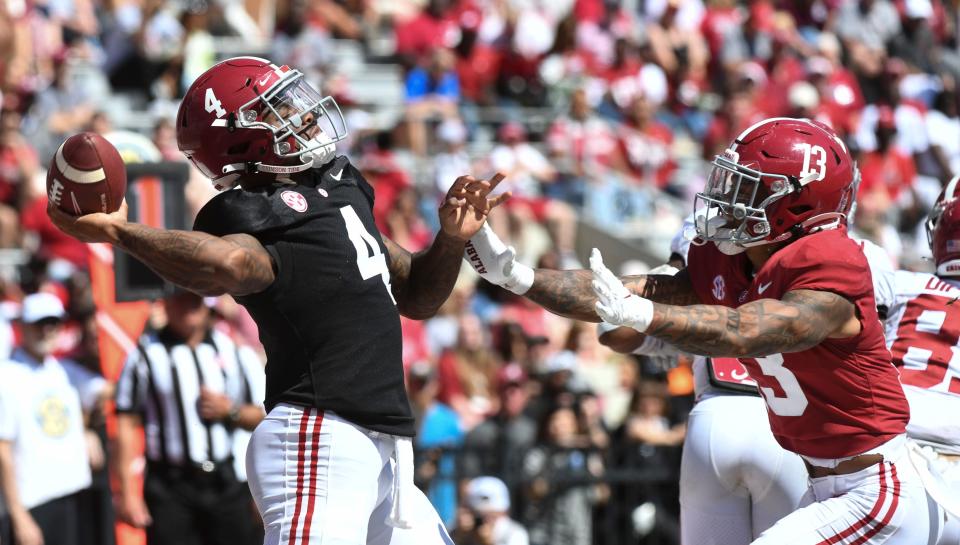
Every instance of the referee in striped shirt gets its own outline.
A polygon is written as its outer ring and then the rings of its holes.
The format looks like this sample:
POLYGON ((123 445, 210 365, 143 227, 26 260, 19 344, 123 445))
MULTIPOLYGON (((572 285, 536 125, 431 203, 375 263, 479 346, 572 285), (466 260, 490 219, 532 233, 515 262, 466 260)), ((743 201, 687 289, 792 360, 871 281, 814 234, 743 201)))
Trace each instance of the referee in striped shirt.
POLYGON ((148 545, 252 545, 262 542, 262 531, 252 504, 244 469, 244 455, 249 434, 263 418, 264 372, 260 359, 249 347, 239 347, 227 336, 211 328, 212 316, 202 297, 188 292, 179 292, 163 301, 169 323, 157 333, 145 335, 129 356, 117 386, 116 408, 118 413, 117 464, 120 486, 119 517, 130 525, 146 529, 148 545), (144 427, 146 442, 146 473, 142 492, 136 484, 134 462, 139 427, 144 427))

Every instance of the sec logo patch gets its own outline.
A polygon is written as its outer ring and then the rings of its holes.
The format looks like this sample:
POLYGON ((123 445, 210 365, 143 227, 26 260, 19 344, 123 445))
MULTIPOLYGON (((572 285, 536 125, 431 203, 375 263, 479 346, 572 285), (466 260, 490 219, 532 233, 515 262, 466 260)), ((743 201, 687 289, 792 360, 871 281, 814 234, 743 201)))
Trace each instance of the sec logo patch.
POLYGON ((725 296, 725 281, 722 275, 718 275, 714 278, 713 283, 712 293, 716 300, 723 300, 725 296))
POLYGON ((297 212, 303 212, 307 210, 307 202, 304 196, 297 192, 287 190, 289 191, 283 191, 280 195, 281 198, 286 205, 297 212))

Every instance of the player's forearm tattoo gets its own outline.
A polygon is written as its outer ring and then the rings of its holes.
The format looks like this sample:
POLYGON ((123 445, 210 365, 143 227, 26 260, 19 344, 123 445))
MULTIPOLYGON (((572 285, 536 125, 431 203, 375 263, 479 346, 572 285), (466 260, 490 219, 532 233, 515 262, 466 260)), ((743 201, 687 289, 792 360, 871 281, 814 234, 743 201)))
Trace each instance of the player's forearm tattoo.
POLYGON ((591 286, 592 273, 588 270, 562 271, 543 269, 536 269, 533 286, 524 294, 527 298, 553 313, 578 320, 596 322, 600 321, 594 309, 596 297, 591 286))
MULTIPOLYGON (((556 314, 581 321, 600 322, 594 307, 597 299, 592 287, 592 273, 588 270, 559 271, 555 270, 536 269, 534 284, 525 296, 539 305, 556 314)), ((692 288, 687 273, 683 270, 673 276, 663 275, 653 275, 627 276, 621 278, 626 288, 632 292, 657 302, 674 305, 692 305, 700 302, 692 288)))
POLYGON ((854 314, 854 305, 847 300, 833 293, 808 290, 797 290, 786 293, 782 300, 765 299, 746 304, 736 309, 721 306, 697 305, 680 307, 661 304, 654 304, 654 317, 650 327, 646 332, 687 352, 708 356, 760 357, 776 353, 797 352, 814 346, 844 325, 854 314))
POLYGON ((226 293, 241 295, 258 292, 268 287, 275 277, 270 256, 256 240, 248 235, 231 235, 227 237, 218 237, 202 232, 158 229, 135 223, 126 223, 117 234, 119 247, 131 254, 165 279, 177 285, 200 294, 215 295, 226 293))
POLYGON ((416 319, 425 319, 433 316, 450 295, 459 274, 464 250, 464 242, 440 232, 430 247, 426 250, 412 254, 398 245, 387 237, 382 237, 390 255, 390 265, 391 283, 399 311, 405 316, 416 319))

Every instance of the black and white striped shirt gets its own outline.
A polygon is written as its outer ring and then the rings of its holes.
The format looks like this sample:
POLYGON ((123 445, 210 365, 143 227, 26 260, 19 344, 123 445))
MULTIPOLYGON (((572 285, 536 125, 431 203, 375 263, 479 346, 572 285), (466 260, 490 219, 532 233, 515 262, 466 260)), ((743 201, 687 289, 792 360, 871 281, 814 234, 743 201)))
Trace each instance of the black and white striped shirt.
POLYGON ((213 329, 205 340, 193 349, 165 331, 141 337, 137 350, 129 355, 117 385, 116 412, 140 414, 143 419, 147 460, 172 465, 202 464, 206 462, 223 462, 234 456, 239 476, 243 477, 243 456, 249 436, 249 432, 219 423, 201 420, 198 409, 201 387, 227 395, 237 404, 262 404, 264 395, 264 368, 258 355, 248 347, 239 347, 225 334, 213 329))

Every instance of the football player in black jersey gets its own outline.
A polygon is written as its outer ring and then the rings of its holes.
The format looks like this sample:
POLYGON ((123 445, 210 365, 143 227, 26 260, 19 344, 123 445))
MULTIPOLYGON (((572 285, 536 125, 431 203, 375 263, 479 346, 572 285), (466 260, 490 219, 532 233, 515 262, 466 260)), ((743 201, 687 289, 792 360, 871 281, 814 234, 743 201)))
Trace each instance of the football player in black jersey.
POLYGON ((200 76, 185 94, 176 123, 179 149, 223 191, 200 210, 193 231, 164 230, 128 222, 125 202, 118 212, 71 217, 52 207, 47 212, 61 230, 85 242, 109 242, 137 257, 167 280, 202 295, 232 294, 254 317, 267 355, 267 417, 254 433, 246 456, 250 485, 265 525, 265 544, 414 544, 451 543, 436 513, 412 482, 412 443, 414 423, 404 387, 399 315, 422 319, 432 316, 450 293, 459 271, 465 243, 484 223, 487 213, 508 196, 488 197, 502 176, 487 181, 465 176, 456 179, 439 211, 441 229, 429 249, 413 255, 378 233, 373 217, 374 190, 346 157, 335 155, 335 143, 347 135, 337 102, 316 92, 299 71, 258 58, 240 57, 221 62, 200 76))

